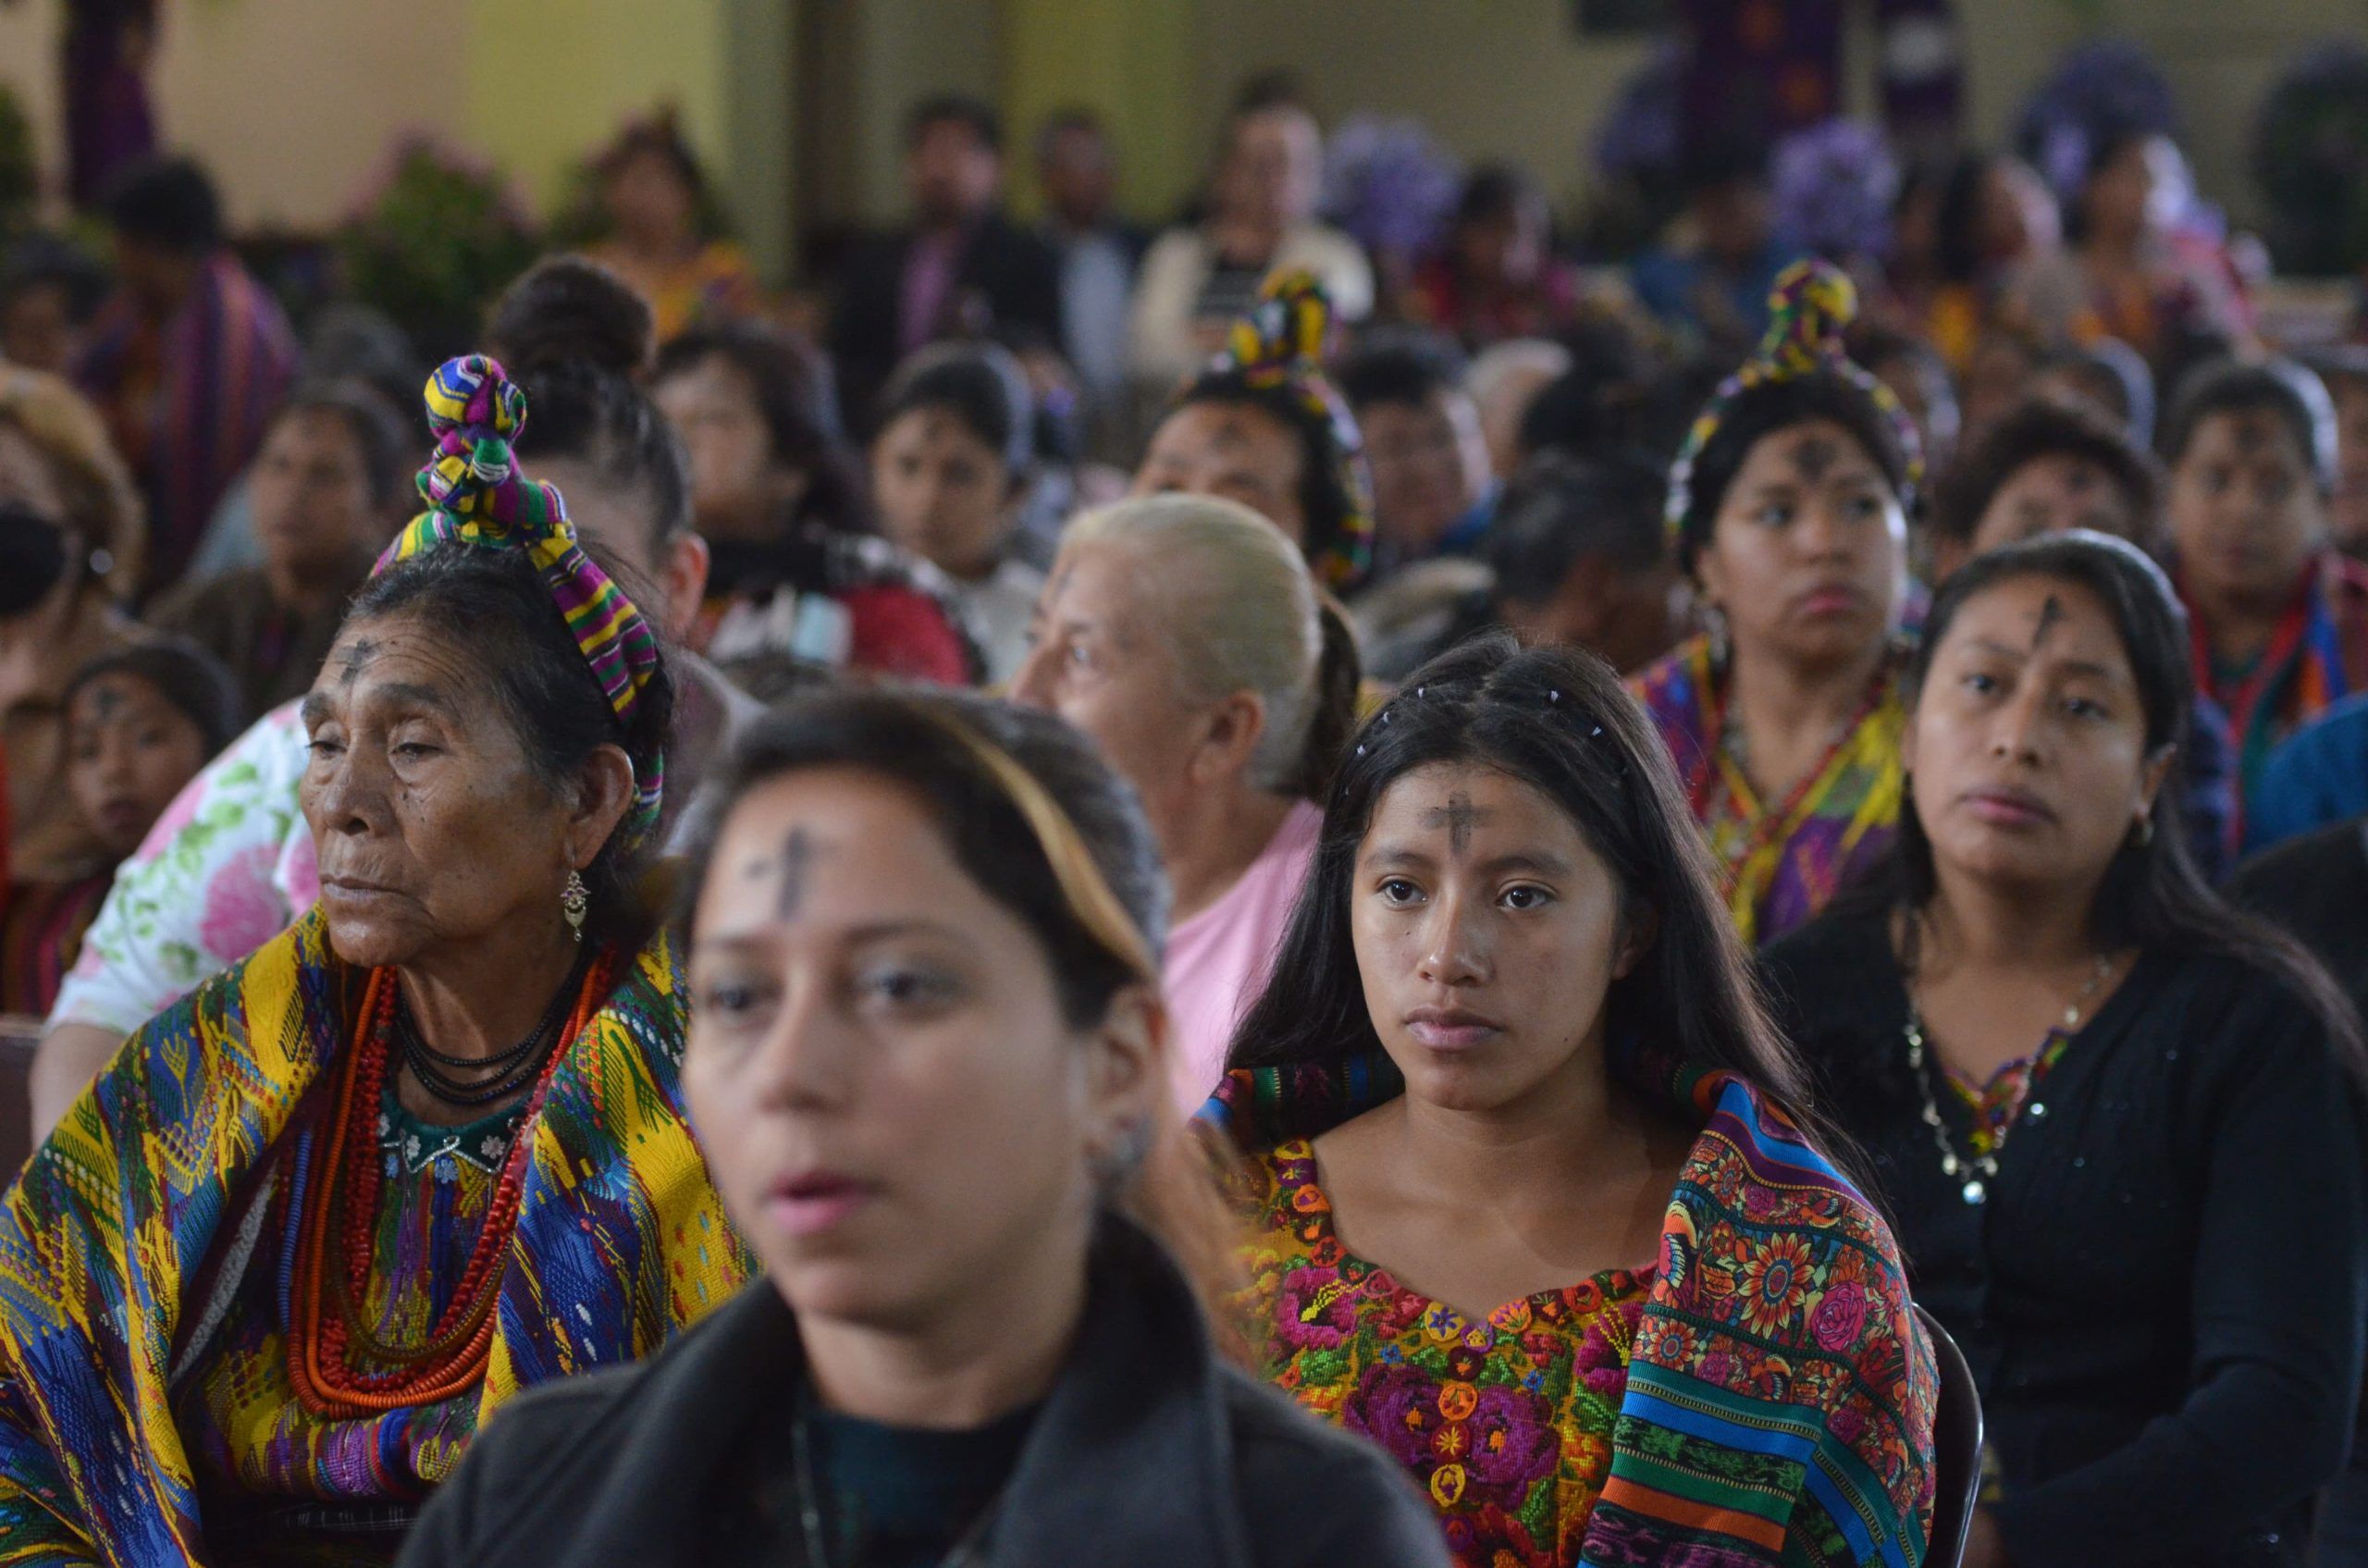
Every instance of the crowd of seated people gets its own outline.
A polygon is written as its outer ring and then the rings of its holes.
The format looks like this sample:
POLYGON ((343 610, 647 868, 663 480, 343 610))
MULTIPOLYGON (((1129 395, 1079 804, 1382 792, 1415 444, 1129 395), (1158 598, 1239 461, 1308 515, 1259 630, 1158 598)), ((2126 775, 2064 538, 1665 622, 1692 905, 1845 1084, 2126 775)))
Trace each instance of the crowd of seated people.
POLYGON ((2095 138, 2060 194, 2015 155, 1963 149, 1902 182, 1881 258, 1812 254, 1780 221, 1764 145, 1689 134, 1660 229, 1625 254, 1579 253, 1528 171, 1491 162, 1462 179, 1427 249, 1379 264, 1322 203, 1325 127, 1289 83, 1263 80, 1220 116, 1204 188, 1164 229, 1122 213, 1116 142, 1082 108, 1030 127, 1042 222, 1006 206, 1005 126, 983 103, 932 95, 901 127, 908 222, 857 244, 815 311, 770 296, 672 117, 633 120, 586 163, 598 231, 486 298, 466 353, 438 364, 352 301, 291 316, 243 260, 204 168, 184 156, 128 168, 74 238, 36 234, 0 254, 0 1006, 39 1042, 0 1214, 0 1562, 1045 1564, 2368 1566, 2368 348, 2280 352, 2226 250, 2170 218, 2184 154, 2151 130, 2095 138))

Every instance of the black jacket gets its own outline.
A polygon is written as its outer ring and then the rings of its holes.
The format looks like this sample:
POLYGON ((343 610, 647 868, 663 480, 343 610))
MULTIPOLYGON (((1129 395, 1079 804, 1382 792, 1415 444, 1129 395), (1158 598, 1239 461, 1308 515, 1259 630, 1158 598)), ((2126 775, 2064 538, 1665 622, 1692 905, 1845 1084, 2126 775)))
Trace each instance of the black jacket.
MULTIPOLYGON (((1823 1107, 1858 1144, 1907 1258, 1914 1295, 1958 1340, 1980 1388, 2004 1494, 1992 1508, 2016 1568, 2228 1567, 2303 1562, 2312 1498, 2341 1467, 2360 1383, 2368 1269, 2368 1182, 2358 1097, 2315 1015, 2270 977, 2227 957, 2146 953, 2044 1077, 2003 1149, 1984 1204, 1968 1204, 1942 1167, 1903 1043, 1908 1003, 1881 915, 1832 913, 1765 949, 1760 959, 1786 1030, 1816 1075, 1823 1107)), ((1960 1152, 1968 1130, 1961 1102, 1935 1086, 1934 1099, 1960 1152)))
MULTIPOLYGON (((1162 1568, 1446 1568, 1444 1537, 1431 1511, 1380 1451, 1319 1423, 1215 1358, 1193 1300, 1172 1263, 1141 1230, 1113 1220, 1097 1241, 1085 1322, 1069 1364, 1029 1432, 987 1537, 984 1562, 994 1568, 1162 1564, 1162 1568)), ((431 1499, 401 1561, 404 1568, 684 1568, 739 1560, 713 1538, 714 1521, 734 1512, 716 1483, 759 1400, 793 1398, 802 1358, 793 1316, 773 1288, 761 1279, 648 1362, 542 1386, 496 1414, 451 1481, 431 1499)))
MULTIPOLYGON (((1014 335, 1057 346, 1062 333, 1058 257, 1042 238, 992 212, 972 229, 958 263, 941 321, 933 325, 931 336, 1014 335)), ((915 235, 905 229, 856 246, 841 274, 830 345, 837 365, 840 391, 851 428, 859 439, 869 437, 876 397, 901 356, 900 326, 905 274, 915 235)))

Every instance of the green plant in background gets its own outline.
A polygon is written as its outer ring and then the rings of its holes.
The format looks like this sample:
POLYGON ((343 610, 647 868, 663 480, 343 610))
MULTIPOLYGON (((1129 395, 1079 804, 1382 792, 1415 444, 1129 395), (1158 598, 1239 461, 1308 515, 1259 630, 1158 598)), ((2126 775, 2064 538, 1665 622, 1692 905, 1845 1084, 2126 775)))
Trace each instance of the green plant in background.
POLYGON ((423 355, 438 361, 471 348, 486 303, 536 258, 542 239, 498 173, 422 136, 404 142, 396 151, 388 175, 336 234, 336 249, 350 297, 383 312, 405 330, 423 355))
POLYGON ((0 242, 12 239, 31 228, 39 194, 39 174, 31 123, 15 92, 0 83, 0 242))

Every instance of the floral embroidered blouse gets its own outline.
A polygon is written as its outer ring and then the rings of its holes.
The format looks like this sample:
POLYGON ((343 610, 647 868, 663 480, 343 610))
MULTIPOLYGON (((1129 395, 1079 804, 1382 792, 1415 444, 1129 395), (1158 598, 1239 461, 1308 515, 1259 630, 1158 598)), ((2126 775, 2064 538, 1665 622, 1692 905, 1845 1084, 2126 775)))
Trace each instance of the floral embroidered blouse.
POLYGON ((1405 1467, 1439 1510, 1458 1568, 1572 1564, 1611 1465, 1613 1431, 1628 1379, 1630 1352, 1650 1289, 1653 1269, 1607 1271, 1581 1283, 1499 1306, 1480 1323, 1399 1284, 1389 1273, 1345 1253, 1333 1232, 1330 1203, 1317 1184, 1313 1144, 1293 1139, 1252 1160, 1256 1217, 1246 1253, 1252 1282, 1242 1297, 1260 1374, 1313 1412, 1372 1439, 1405 1467))

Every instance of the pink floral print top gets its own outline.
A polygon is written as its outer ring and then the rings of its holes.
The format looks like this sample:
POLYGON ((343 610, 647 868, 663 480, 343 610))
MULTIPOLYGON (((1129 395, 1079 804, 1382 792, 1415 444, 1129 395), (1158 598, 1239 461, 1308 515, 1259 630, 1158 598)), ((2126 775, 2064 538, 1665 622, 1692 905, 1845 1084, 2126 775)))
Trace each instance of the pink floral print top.
POLYGON ((310 756, 296 702, 269 710, 190 783, 155 823, 138 850, 117 869, 112 891, 84 938, 80 957, 62 983, 48 1023, 90 1023, 128 1035, 214 974, 246 957, 291 923, 318 895, 318 873, 312 833, 299 808, 299 788, 310 756))
POLYGON ((1318 1185, 1313 1144, 1295 1139, 1251 1160, 1255 1233, 1245 1253, 1252 1281, 1241 1299, 1259 1375, 1319 1415, 1369 1438, 1406 1467, 1437 1509, 1458 1568, 1561 1568, 1576 1562, 1588 1523, 1611 1466, 1612 1433, 1625 1389, 1632 1345, 1652 1284, 1652 1269, 1608 1271, 1582 1283, 1499 1306, 1480 1323, 1400 1285, 1386 1271, 1347 1253, 1332 1230, 1331 1204, 1318 1185))

